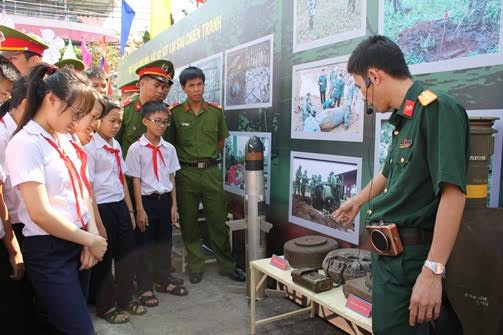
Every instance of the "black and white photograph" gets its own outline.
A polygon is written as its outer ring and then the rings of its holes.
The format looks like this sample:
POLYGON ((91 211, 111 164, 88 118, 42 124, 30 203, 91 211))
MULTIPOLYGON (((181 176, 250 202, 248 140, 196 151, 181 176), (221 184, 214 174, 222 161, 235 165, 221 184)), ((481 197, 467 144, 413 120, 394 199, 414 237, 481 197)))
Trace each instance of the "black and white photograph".
POLYGON ((224 104, 226 110, 237 109, 272 107, 273 55, 273 36, 269 35, 264 37, 236 47, 225 52, 225 79, 224 104))
POLYGON ((344 227, 331 219, 330 214, 339 208, 341 204, 359 192, 361 185, 361 169, 362 159, 357 157, 339 156, 291 151, 290 170, 289 221, 313 230, 353 243, 358 244, 359 226, 359 216, 350 226, 344 227))
POLYGON ((356 86, 353 77, 346 71, 348 56, 344 56, 294 66, 292 76, 292 100, 291 123, 291 137, 301 139, 359 142, 363 142, 363 101, 359 90, 356 86))

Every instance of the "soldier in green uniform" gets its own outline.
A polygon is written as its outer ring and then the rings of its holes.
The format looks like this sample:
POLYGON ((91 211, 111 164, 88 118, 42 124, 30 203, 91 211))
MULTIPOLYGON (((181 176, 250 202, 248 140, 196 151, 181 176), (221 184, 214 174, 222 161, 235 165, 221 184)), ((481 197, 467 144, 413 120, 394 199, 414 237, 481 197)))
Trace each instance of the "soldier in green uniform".
POLYGON ((172 62, 168 60, 161 59, 144 65, 135 70, 139 77, 139 95, 135 96, 123 103, 124 109, 122 126, 119 132, 116 136, 117 141, 121 144, 123 154, 126 154, 131 144, 138 140, 145 131, 146 133, 146 128, 143 124, 140 111, 143 104, 150 101, 159 101, 164 99, 167 87, 169 88, 172 84, 172 80, 174 75, 174 68, 172 62))
POLYGON ((295 188, 294 196, 295 195, 300 194, 301 188, 302 171, 302 167, 300 164, 298 168, 296 171, 295 188))
POLYGON ((421 82, 413 81, 400 48, 385 36, 372 36, 361 43, 353 52, 348 63, 348 68, 367 103, 381 113, 394 109, 390 121, 395 127, 392 141, 384 168, 359 194, 345 202, 332 216, 335 221, 344 225, 351 223, 363 204, 370 201, 366 222, 373 223, 396 223, 404 248, 403 252, 396 256, 382 256, 372 253, 373 294, 373 333, 379 335, 430 334, 430 323, 438 318, 442 306, 442 315, 435 327, 438 334, 461 334, 456 330, 438 330, 454 325, 441 323, 449 315, 450 306, 446 298, 442 296, 442 279, 448 259, 456 239, 465 203, 467 165, 469 158, 469 126, 466 110, 451 97, 436 90, 431 91, 421 82))
POLYGON ((321 105, 323 105, 326 99, 327 80, 327 78, 325 74, 325 69, 322 69, 322 72, 319 77, 318 81, 320 96, 321 105))
POLYGON ((221 274, 229 276, 234 281, 245 281, 245 274, 241 269, 237 268, 231 252, 227 228, 225 224, 227 213, 227 204, 226 197, 223 187, 222 173, 218 166, 218 159, 224 147, 224 141, 229 135, 223 112, 220 106, 205 102, 203 98, 205 75, 201 69, 190 66, 182 71, 179 77, 180 84, 187 96, 187 101, 171 106, 172 119, 167 132, 167 138, 176 148, 181 168, 176 174, 177 198, 182 234, 187 252, 189 276, 191 283, 199 283, 202 279, 204 268, 205 255, 202 248, 200 231, 197 219, 199 203, 202 202, 212 248, 217 260, 221 274))
POLYGON ((308 178, 307 174, 307 170, 304 170, 304 174, 302 175, 301 186, 301 195, 304 200, 305 197, 305 193, 307 186, 309 178, 308 178))

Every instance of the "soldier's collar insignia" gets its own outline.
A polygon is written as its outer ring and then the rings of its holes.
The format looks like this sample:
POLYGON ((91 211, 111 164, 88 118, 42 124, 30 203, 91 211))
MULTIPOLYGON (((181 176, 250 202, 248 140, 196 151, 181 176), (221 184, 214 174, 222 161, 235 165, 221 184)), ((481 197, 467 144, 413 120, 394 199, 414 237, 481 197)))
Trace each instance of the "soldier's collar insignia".
POLYGON ((399 148, 402 149, 410 148, 412 145, 412 140, 411 140, 404 138, 399 145, 399 148))
POLYGON ((415 101, 407 99, 405 102, 402 112, 403 115, 408 117, 410 118, 413 116, 414 112, 415 105, 415 101))
POLYGON ((135 107, 136 111, 140 111, 141 109, 141 104, 139 100, 135 105, 135 107))

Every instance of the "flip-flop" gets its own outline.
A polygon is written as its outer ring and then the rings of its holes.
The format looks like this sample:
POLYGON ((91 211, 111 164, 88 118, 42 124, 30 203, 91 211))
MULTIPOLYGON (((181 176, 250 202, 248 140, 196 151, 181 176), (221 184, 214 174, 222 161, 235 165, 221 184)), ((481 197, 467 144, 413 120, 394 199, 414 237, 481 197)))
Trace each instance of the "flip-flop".
POLYGON ((188 290, 184 287, 180 285, 177 285, 173 283, 162 284, 156 284, 155 287, 156 291, 162 293, 169 293, 178 296, 185 296, 188 294, 188 290), (171 286, 173 288, 169 289, 167 289, 171 286))

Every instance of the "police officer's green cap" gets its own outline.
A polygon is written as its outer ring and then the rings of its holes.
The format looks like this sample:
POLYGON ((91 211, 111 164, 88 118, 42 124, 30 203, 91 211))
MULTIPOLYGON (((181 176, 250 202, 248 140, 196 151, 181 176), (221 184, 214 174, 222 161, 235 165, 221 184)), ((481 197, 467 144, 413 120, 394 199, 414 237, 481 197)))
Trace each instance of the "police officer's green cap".
POLYGON ((78 59, 68 58, 70 59, 63 59, 55 63, 54 66, 55 66, 61 69, 65 68, 69 68, 80 72, 84 70, 85 68, 85 64, 81 61, 78 59))
POLYGON ((15 29, 2 25, 0 25, 0 51, 29 51, 41 56, 42 56, 45 49, 50 47, 44 42, 36 35, 28 34, 23 33, 15 29))
POLYGON ((162 82, 168 83, 172 84, 175 72, 173 64, 170 60, 161 59, 149 63, 139 67, 136 71, 140 79, 147 75, 152 77, 162 82))
POLYGON ((138 80, 134 80, 124 84, 119 87, 122 93, 137 92, 139 91, 139 88, 137 84, 138 82, 138 80))

